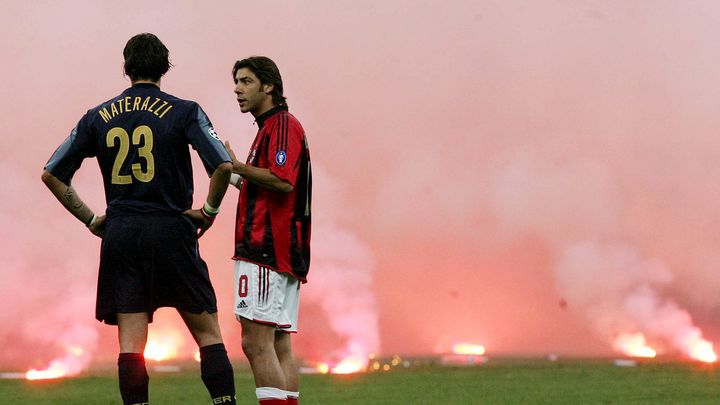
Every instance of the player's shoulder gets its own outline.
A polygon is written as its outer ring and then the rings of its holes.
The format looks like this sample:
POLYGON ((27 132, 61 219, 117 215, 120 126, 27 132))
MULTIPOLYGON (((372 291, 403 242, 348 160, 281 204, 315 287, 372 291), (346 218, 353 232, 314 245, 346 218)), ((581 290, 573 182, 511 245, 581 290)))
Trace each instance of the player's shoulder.
POLYGON ((161 91, 161 93, 164 97, 164 99, 176 106, 180 109, 189 111, 202 110, 198 102, 190 99, 181 98, 169 93, 166 93, 161 91))
POLYGON ((196 120, 203 123, 211 121, 210 119, 205 111, 197 101, 190 99, 181 98, 167 93, 162 93, 172 106, 175 111, 174 119, 186 123, 195 122, 196 120))
POLYGON ((86 115, 90 115, 104 109, 109 109, 111 105, 117 101, 118 99, 122 97, 122 94, 113 97, 102 102, 98 104, 94 107, 90 109, 86 112, 86 115))
POLYGON ((288 111, 284 111, 283 113, 286 114, 288 123, 291 125, 297 126, 301 128, 302 128, 302 126, 300 122, 292 113, 288 111))
POLYGON ((88 125, 94 125, 95 120, 100 120, 104 114, 110 115, 112 110, 112 106, 121 98, 123 94, 122 93, 111 98, 101 102, 95 106, 87 110, 83 116, 81 117, 79 125, 81 125, 84 123, 88 125))
POLYGON ((267 122, 268 130, 275 130, 278 126, 289 132, 296 133, 300 135, 304 135, 304 130, 299 120, 291 113, 285 108, 276 114, 267 122))
POLYGON ((288 111, 286 111, 287 117, 288 128, 294 132, 302 136, 304 136, 305 132, 303 127, 299 120, 291 113, 288 111))

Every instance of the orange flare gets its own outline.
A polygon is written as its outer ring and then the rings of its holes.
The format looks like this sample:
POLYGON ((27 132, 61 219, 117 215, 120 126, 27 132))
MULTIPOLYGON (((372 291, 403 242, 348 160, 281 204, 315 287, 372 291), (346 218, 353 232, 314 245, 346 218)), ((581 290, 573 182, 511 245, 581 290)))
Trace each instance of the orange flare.
POLYGON ((42 370, 32 369, 25 374, 26 379, 30 380, 53 379, 79 374, 83 369, 87 362, 87 358, 83 357, 85 353, 84 349, 78 346, 70 346, 66 348, 66 356, 52 360, 48 368, 42 370))
POLYGON ((454 345, 452 349, 454 354, 471 355, 484 355, 486 351, 485 347, 481 345, 476 344, 464 343, 460 343, 454 345))
POLYGON ((613 348, 631 357, 639 357, 652 358, 656 357, 656 351, 650 347, 646 345, 646 341, 645 336, 641 333, 632 334, 626 333, 618 336, 613 344, 613 348))
POLYGON ((689 352, 690 357, 700 361, 709 363, 713 363, 717 360, 717 356, 713 349, 713 344, 699 337, 698 339, 690 343, 689 352))
POLYGON ((159 361, 167 360, 176 356, 177 352, 174 348, 167 345, 162 344, 156 341, 149 341, 146 346, 144 353, 144 358, 159 361))
POLYGON ((366 368, 368 360, 367 355, 352 355, 347 357, 341 361, 334 367, 330 371, 331 373, 336 374, 349 374, 356 373, 362 371, 366 368))
POLYGON ((316 368, 321 374, 327 374, 329 371, 329 365, 326 363, 319 363, 316 368))
POLYGON ((157 361, 162 361, 172 359, 178 357, 178 349, 184 344, 184 339, 180 333, 171 329, 169 330, 160 331, 155 333, 151 331, 149 335, 144 353, 144 358, 157 361))
POLYGON ((50 379, 61 378, 67 374, 67 369, 61 362, 56 360, 52 362, 50 366, 46 369, 42 370, 30 369, 26 374, 26 378, 29 380, 33 380, 50 379))

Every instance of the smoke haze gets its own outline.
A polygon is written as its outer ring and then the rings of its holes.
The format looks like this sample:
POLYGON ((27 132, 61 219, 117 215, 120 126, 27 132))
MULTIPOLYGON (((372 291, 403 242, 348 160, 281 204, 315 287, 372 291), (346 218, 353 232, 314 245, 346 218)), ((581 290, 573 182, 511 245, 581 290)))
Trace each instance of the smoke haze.
MULTIPOLYGON (((122 74, 122 48, 129 37, 140 32, 154 32, 167 45, 174 66, 162 81, 163 91, 200 102, 218 132, 243 157, 257 130, 250 115, 241 115, 234 99, 231 68, 235 60, 258 53, 275 59, 281 70, 290 107, 308 133, 314 168, 313 256, 309 282, 303 288, 297 353, 317 361, 359 352, 422 354, 446 351, 459 340, 484 344, 489 353, 595 355, 613 354, 613 339, 620 333, 641 332, 667 354, 684 354, 681 341, 699 330, 709 341, 718 341, 720 212, 720 142, 717 138, 720 82, 719 5, 712 1, 454 1, 392 1, 230 2, 64 2, 32 1, 3 4, 0 19, 3 82, 0 86, 4 133, 0 138, 1 216, 0 294, 6 303, 0 311, 0 369, 45 367, 51 359, 66 356, 67 346, 82 345, 95 360, 116 358, 115 331, 93 320, 99 242, 46 191, 39 178, 43 165, 86 110, 124 90, 130 83, 122 74)), ((215 227, 200 241, 219 299, 221 325, 231 356, 241 357, 239 326, 232 316, 232 239, 237 191, 229 191, 215 227)), ((87 160, 72 181, 81 196, 96 212, 106 207, 96 163, 87 160)), ((178 317, 162 309, 155 329, 182 328, 178 317)), ((196 158, 196 207, 206 193, 207 180, 196 158)))

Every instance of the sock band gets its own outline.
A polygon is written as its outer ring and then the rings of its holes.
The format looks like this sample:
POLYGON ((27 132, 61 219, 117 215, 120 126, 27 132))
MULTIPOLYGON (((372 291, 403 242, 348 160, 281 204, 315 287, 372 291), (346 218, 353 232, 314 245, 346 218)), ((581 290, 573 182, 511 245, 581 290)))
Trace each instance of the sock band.
POLYGON ((287 397, 286 391, 278 388, 272 387, 256 387, 256 396, 258 400, 269 399, 280 399, 285 400, 287 397))

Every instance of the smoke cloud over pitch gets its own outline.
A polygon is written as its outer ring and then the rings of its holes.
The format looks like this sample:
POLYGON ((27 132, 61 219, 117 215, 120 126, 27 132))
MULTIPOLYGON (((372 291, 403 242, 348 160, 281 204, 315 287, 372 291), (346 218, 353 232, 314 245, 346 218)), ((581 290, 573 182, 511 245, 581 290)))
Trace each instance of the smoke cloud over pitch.
MULTIPOLYGON (((249 116, 241 115, 233 98, 230 70, 235 59, 260 53, 274 58, 282 71, 290 108, 307 130, 315 171, 313 262, 309 283, 303 287, 298 353, 318 361, 358 350, 391 353, 443 352, 459 340, 484 344, 490 353, 563 353, 581 355, 609 354, 615 334, 641 332, 668 353, 684 354, 678 342, 699 330, 710 342, 720 339, 717 317, 720 282, 717 230, 720 226, 720 167, 717 116, 720 106, 720 52, 715 2, 496 2, 460 1, 455 3, 400 1, 390 2, 247 3, 242 8, 233 2, 145 4, 141 15, 126 5, 83 2, 9 5, 0 18, 2 52, 14 56, 0 68, 5 78, 0 106, 6 133, 0 140, 3 218, 0 292, 8 304, 0 312, 0 343, 12 349, 0 355, 0 367, 42 366, 78 339, 98 358, 115 356, 114 332, 92 320, 99 242, 65 212, 39 182, 40 168, 85 111, 129 85, 121 73, 121 51, 126 39, 139 32, 154 31, 168 46, 174 66, 163 80, 163 90, 201 102, 219 134, 244 155, 256 130, 249 116)), ((200 242, 220 299, 221 324, 231 355, 241 356, 239 327, 231 315, 233 206, 238 193, 230 191, 217 224, 200 242)), ((95 163, 87 161, 73 182, 91 208, 105 208, 95 163)), ((208 181, 197 171, 197 201, 204 196, 208 181)))

